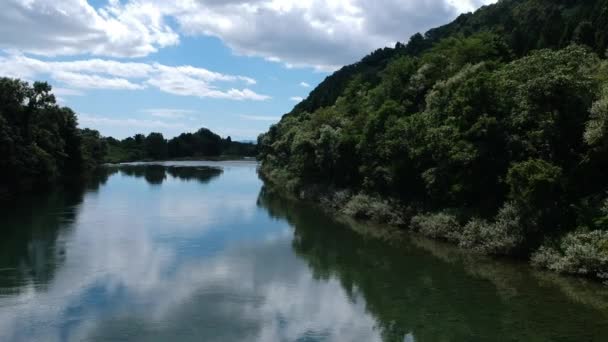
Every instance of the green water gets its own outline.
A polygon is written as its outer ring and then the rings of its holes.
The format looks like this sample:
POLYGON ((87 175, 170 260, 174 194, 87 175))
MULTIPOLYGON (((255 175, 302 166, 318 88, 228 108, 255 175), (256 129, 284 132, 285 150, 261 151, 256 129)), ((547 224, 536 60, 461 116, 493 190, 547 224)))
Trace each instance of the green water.
POLYGON ((441 244, 414 237, 391 235, 392 244, 356 231, 371 230, 368 226, 339 222, 312 207, 286 199, 270 192, 257 177, 255 162, 183 162, 109 169, 89 184, 4 204, 0 214, 0 341, 608 341, 608 289, 597 284, 535 271, 519 263, 480 258, 441 244))

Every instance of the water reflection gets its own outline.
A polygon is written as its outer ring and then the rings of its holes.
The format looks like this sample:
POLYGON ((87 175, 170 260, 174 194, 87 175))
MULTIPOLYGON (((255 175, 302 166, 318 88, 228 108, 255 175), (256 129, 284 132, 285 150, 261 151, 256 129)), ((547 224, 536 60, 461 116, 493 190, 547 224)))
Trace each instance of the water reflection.
POLYGON ((83 200, 85 193, 95 193, 115 171, 105 169, 97 172, 94 176, 83 182, 76 182, 71 184, 64 189, 55 191, 47 195, 38 195, 26 198, 20 198, 12 202, 5 202, 0 209, 2 239, 0 239, 0 295, 21 291, 28 286, 40 289, 44 288, 52 281, 56 270, 63 262, 65 258, 65 236, 69 231, 79 211, 79 206, 83 200))
POLYGON ((396 247, 355 233, 344 223, 336 222, 312 207, 286 199, 267 190, 256 176, 256 163, 173 163, 161 165, 134 165, 109 169, 95 181, 76 191, 65 191, 5 208, 0 219, 4 235, 0 247, 0 341, 421 341, 492 340, 499 336, 504 340, 593 340, 606 336, 605 306, 587 304, 588 298, 604 298, 595 286, 580 287, 559 277, 561 284, 538 274, 493 261, 477 262, 458 252, 424 240, 403 241, 396 247))
POLYGON ((309 208, 263 189, 257 202, 275 217, 287 219, 295 228, 293 248, 308 264, 318 279, 339 279, 346 293, 361 295, 365 299, 367 311, 375 317, 384 341, 401 341, 412 338, 422 341, 471 341, 475 340, 550 341, 602 341, 608 334, 607 289, 597 284, 551 275, 560 282, 549 279, 547 274, 534 271, 520 264, 502 262, 469 254, 439 243, 420 238, 404 239, 392 247, 383 241, 356 234, 344 224, 329 220, 313 208, 309 208), (570 293, 563 293, 565 283, 567 288, 570 293), (595 299, 595 305, 586 302, 595 299))
POLYGON ((171 165, 151 164, 126 164, 122 165, 114 166, 110 169, 118 170, 125 175, 137 177, 143 177, 150 185, 161 185, 167 178, 167 174, 174 178, 176 178, 187 181, 194 180, 202 184, 206 184, 223 173, 223 169, 218 167, 204 166, 192 167, 171 165))
MULTIPOLYGON (((161 187, 149 187, 123 172, 115 173, 99 191, 86 193, 70 223, 62 240, 63 260, 55 264, 55 277, 44 280, 46 287, 33 289, 22 283, 22 292, 0 295, 0 341, 70 341, 93 340, 165 341, 169 340, 238 341, 354 340, 379 341, 373 318, 366 314, 364 300, 353 301, 343 290, 338 280, 319 281, 312 276, 306 263, 295 255, 291 247, 292 230, 284 220, 273 220, 256 202, 261 183, 255 175, 256 164, 246 165, 226 165, 222 176, 202 186, 194 186, 168 173, 161 187), (175 216, 172 204, 184 209, 175 216)), ((178 173, 183 177, 190 173, 178 173)))

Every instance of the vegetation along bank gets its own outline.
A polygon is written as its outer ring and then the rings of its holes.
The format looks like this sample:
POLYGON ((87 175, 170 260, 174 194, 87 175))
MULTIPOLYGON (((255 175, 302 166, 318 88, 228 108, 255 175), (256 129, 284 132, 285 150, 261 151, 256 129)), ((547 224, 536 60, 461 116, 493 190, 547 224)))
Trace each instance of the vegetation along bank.
POLYGON ((327 207, 358 218, 393 224, 431 237, 449 241, 476 252, 525 258, 535 265, 563 273, 576 274, 608 281, 608 86, 608 63, 605 56, 608 43, 608 1, 503 0, 472 13, 462 15, 449 24, 412 37, 408 43, 377 50, 357 63, 343 68, 330 76, 278 123, 258 139, 262 175, 271 183, 303 198, 319 200, 327 207))

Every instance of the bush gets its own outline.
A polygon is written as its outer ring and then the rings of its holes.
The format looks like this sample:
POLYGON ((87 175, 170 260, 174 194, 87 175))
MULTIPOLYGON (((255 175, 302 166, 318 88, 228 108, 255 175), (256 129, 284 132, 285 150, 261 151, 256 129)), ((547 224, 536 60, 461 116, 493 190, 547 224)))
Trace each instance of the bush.
POLYGON ((427 214, 422 214, 414 216, 411 221, 411 228, 416 231, 428 237, 437 239, 437 238, 455 242, 459 241, 462 232, 462 228, 457 219, 452 215, 442 212, 443 213, 427 214))
POLYGON ((333 191, 320 197, 319 202, 323 208, 329 208, 335 210, 339 210, 345 207, 352 196, 350 190, 339 190, 337 191, 333 191))
POLYGON ((347 202, 342 211, 346 215, 351 216, 357 219, 370 220, 379 223, 387 223, 393 225, 403 225, 404 221, 399 209, 387 201, 364 194, 359 194, 354 196, 347 202))
POLYGON ((459 241, 461 247, 473 249, 478 252, 487 254, 506 255, 513 254, 517 249, 521 247, 523 240, 521 220, 517 207, 511 203, 507 203, 499 212, 494 223, 478 219, 473 219, 465 226, 459 241))
POLYGON ((542 247, 532 256, 532 263, 537 266, 561 273, 582 275, 608 281, 608 231, 595 230, 588 232, 575 232, 567 234, 561 241, 557 247, 547 246, 542 247))

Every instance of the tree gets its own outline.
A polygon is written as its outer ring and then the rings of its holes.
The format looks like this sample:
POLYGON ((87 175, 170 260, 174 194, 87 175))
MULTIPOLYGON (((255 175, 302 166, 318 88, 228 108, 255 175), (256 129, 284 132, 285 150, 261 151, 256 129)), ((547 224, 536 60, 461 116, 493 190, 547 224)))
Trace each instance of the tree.
POLYGON ((168 154, 167 143, 162 134, 163 133, 150 133, 145 139, 145 149, 147 157, 156 160, 161 160, 167 158, 168 154))
POLYGON ((76 115, 70 108, 57 106, 50 84, 36 81, 31 87, 28 83, 16 79, 0 78, 0 197, 6 197, 15 192, 29 191, 44 188, 58 181, 78 175, 99 165, 104 153, 101 137, 88 131, 83 135, 78 128, 76 115))

